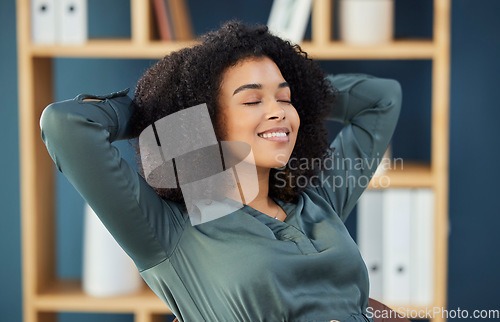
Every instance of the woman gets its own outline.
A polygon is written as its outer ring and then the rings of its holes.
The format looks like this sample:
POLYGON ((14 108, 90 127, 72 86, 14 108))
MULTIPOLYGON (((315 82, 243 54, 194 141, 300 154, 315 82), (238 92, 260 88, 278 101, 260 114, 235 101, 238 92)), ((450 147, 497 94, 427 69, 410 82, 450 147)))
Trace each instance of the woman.
POLYGON ((367 165, 384 154, 395 127, 401 103, 401 89, 396 81, 361 75, 326 76, 299 48, 270 34, 265 27, 251 28, 237 22, 228 22, 220 29, 204 36, 202 44, 170 54, 148 70, 138 83, 133 102, 128 98, 125 91, 102 96, 80 95, 74 99, 49 105, 41 117, 42 137, 55 164, 89 203, 118 242, 134 261, 145 281, 181 321, 367 321, 368 291, 368 274, 357 247, 344 226, 345 221, 375 170, 367 165), (206 102, 218 141, 243 141, 251 147, 257 172, 259 193, 240 209, 214 220, 192 226, 180 189, 153 188, 123 160, 111 141, 136 137, 154 122, 175 112, 206 102), (342 122, 346 125, 329 147, 323 122, 326 117, 342 122))

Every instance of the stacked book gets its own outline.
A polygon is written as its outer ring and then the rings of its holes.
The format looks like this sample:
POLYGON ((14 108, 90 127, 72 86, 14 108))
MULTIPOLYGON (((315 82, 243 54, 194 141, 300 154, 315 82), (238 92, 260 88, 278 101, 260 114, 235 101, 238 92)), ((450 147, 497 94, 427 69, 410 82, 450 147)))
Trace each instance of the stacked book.
POLYGON ((190 17, 187 6, 184 0, 152 0, 155 14, 157 30, 160 40, 164 41, 181 40, 188 40, 193 39, 193 32, 190 20, 190 17))

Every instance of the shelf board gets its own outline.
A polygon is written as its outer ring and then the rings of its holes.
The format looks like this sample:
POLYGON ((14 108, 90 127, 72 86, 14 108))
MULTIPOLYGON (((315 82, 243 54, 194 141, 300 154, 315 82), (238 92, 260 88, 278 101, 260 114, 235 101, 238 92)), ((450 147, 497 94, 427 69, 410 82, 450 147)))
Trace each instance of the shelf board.
MULTIPOLYGON (((36 57, 63 57, 86 58, 119 58, 158 59, 173 51, 192 46, 199 43, 198 41, 173 41, 169 42, 153 41, 143 44, 138 44, 128 39, 91 39, 85 45, 68 46, 54 45, 56 46, 37 45, 31 44, 30 49, 31 54, 36 57)), ((310 42, 302 42, 301 47, 313 59, 347 60, 409 59, 433 59, 435 46, 431 40, 396 40, 387 44, 372 46, 355 46, 336 41, 325 44, 317 44, 310 42)))
POLYGON ((433 187, 433 178, 430 165, 429 164, 412 161, 403 161, 400 163, 398 162, 394 164, 382 174, 373 177, 368 186, 369 189, 400 188, 429 188, 433 187))
POLYGON ((146 286, 140 291, 130 295, 107 297, 93 297, 84 293, 80 280, 59 280, 44 292, 35 297, 34 302, 37 309, 41 311, 55 312, 66 311, 75 312, 132 313, 146 311, 164 314, 172 314, 168 307, 146 286))
MULTIPOLYGON (((124 296, 104 297, 94 297, 84 294, 80 280, 59 280, 46 291, 36 297, 34 302, 38 310, 49 312, 91 312, 114 313, 127 313, 132 314, 146 311, 158 314, 173 314, 168 308, 150 289, 145 286, 143 290, 133 294, 124 296)), ((403 310, 405 312, 427 312, 425 311, 433 305, 426 306, 400 305, 392 304, 387 306, 399 313, 403 310)))
POLYGON ((31 45, 31 52, 34 57, 60 57, 83 58, 123 58, 146 59, 158 59, 163 57, 167 54, 174 51, 197 44, 197 41, 181 41, 163 42, 157 41, 144 44, 137 44, 128 39, 96 39, 88 41, 85 45, 66 46, 58 45, 53 46, 31 45))
POLYGON ((385 59, 389 60, 398 59, 431 59, 434 57, 435 47, 432 40, 396 40, 386 44, 365 46, 353 45, 346 44, 338 41, 333 41, 327 44, 317 44, 310 42, 305 42, 300 45, 303 50, 309 54, 311 58, 319 60, 323 59, 332 60, 381 60, 385 59))

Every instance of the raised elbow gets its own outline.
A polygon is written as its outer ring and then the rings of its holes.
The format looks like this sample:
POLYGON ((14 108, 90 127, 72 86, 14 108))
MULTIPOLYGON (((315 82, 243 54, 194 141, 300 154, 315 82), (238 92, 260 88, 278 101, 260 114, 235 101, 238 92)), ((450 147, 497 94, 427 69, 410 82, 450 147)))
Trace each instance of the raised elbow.
POLYGON ((56 144, 61 140, 67 141, 75 131, 78 117, 73 112, 72 104, 76 103, 71 100, 66 101, 56 102, 49 105, 42 112, 40 119, 40 126, 42 139, 46 145, 48 141, 54 142, 56 144))
POLYGON ((60 107, 59 103, 52 103, 45 108, 42 113, 40 119, 40 126, 42 139, 47 145, 47 140, 51 140, 59 136, 64 135, 64 129, 66 128, 65 121, 67 118, 64 112, 60 107))
POLYGON ((385 105, 387 105, 397 110, 399 110, 401 106, 402 100, 402 89, 400 84, 397 80, 391 79, 384 79, 383 82, 385 83, 384 86, 385 89, 383 98, 385 105))

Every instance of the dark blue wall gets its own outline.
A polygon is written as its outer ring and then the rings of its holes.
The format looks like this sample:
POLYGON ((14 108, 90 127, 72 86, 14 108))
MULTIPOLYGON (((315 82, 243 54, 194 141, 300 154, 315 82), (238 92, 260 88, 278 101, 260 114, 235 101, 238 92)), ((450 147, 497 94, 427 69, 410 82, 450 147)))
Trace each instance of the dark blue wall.
MULTIPOLYGON (((497 190, 496 184, 500 178, 497 163, 500 158, 498 123, 500 119, 500 108, 496 95, 500 83, 497 79, 500 72, 500 64, 496 61, 500 55, 500 21, 496 18, 500 9, 500 2, 496 0, 455 0, 452 11, 452 37, 450 155, 450 215, 451 227, 449 261, 449 309, 500 309, 500 257, 495 249, 499 244, 500 212, 494 204, 497 190)), ((0 105, 1 134, 5 139, 0 164, 2 183, 0 187, 1 204, 0 253, 4 259, 0 265, 0 321, 22 321, 21 284, 18 131, 17 94, 17 69, 14 1, 0 1, 0 86, 2 99, 0 105)), ((329 73, 360 72, 398 79, 403 86, 404 96, 403 110, 394 141, 395 156, 429 161, 431 63, 427 61, 336 61, 320 63, 329 73)), ((56 100, 71 98, 81 92, 105 93, 128 87, 133 88, 139 76, 155 61, 145 60, 57 59, 55 65, 55 96, 56 100)), ((82 200, 64 177, 58 176, 58 237, 61 241, 58 251, 58 274, 65 277, 81 276, 82 200)), ((218 27, 222 21, 237 17, 246 22, 266 23, 271 1, 216 1, 188 0, 195 32, 199 34, 218 27)), ((92 37, 130 36, 130 12, 127 0, 89 0, 89 32, 92 37)), ((432 5, 431 0, 397 0, 396 35, 402 37, 427 37, 431 35, 432 5)), ((133 321, 132 315, 80 314, 62 314, 61 321, 133 321)), ((127 142, 121 142, 120 147, 130 161, 133 155, 127 142)), ((351 217, 349 227, 354 227, 355 216, 351 217)))
POLYGON ((0 320, 21 321, 22 295, 21 283, 20 204, 19 166, 17 92, 17 71, 15 10, 14 1, 1 1, 0 6, 0 118, 2 124, 0 131, 0 135, 5 138, 0 154, 0 181, 0 203, 2 207, 0 211, 0 255, 2 259, 0 263, 0 320))
POLYGON ((499 192, 500 129, 499 125, 500 115, 499 91, 500 55, 500 21, 497 16, 500 11, 500 2, 495 0, 483 1, 462 1, 454 1, 452 42, 451 89, 450 194, 450 214, 451 218, 449 292, 450 307, 456 307, 472 309, 500 309, 500 258, 498 248, 500 244, 500 209, 496 203, 499 192))

